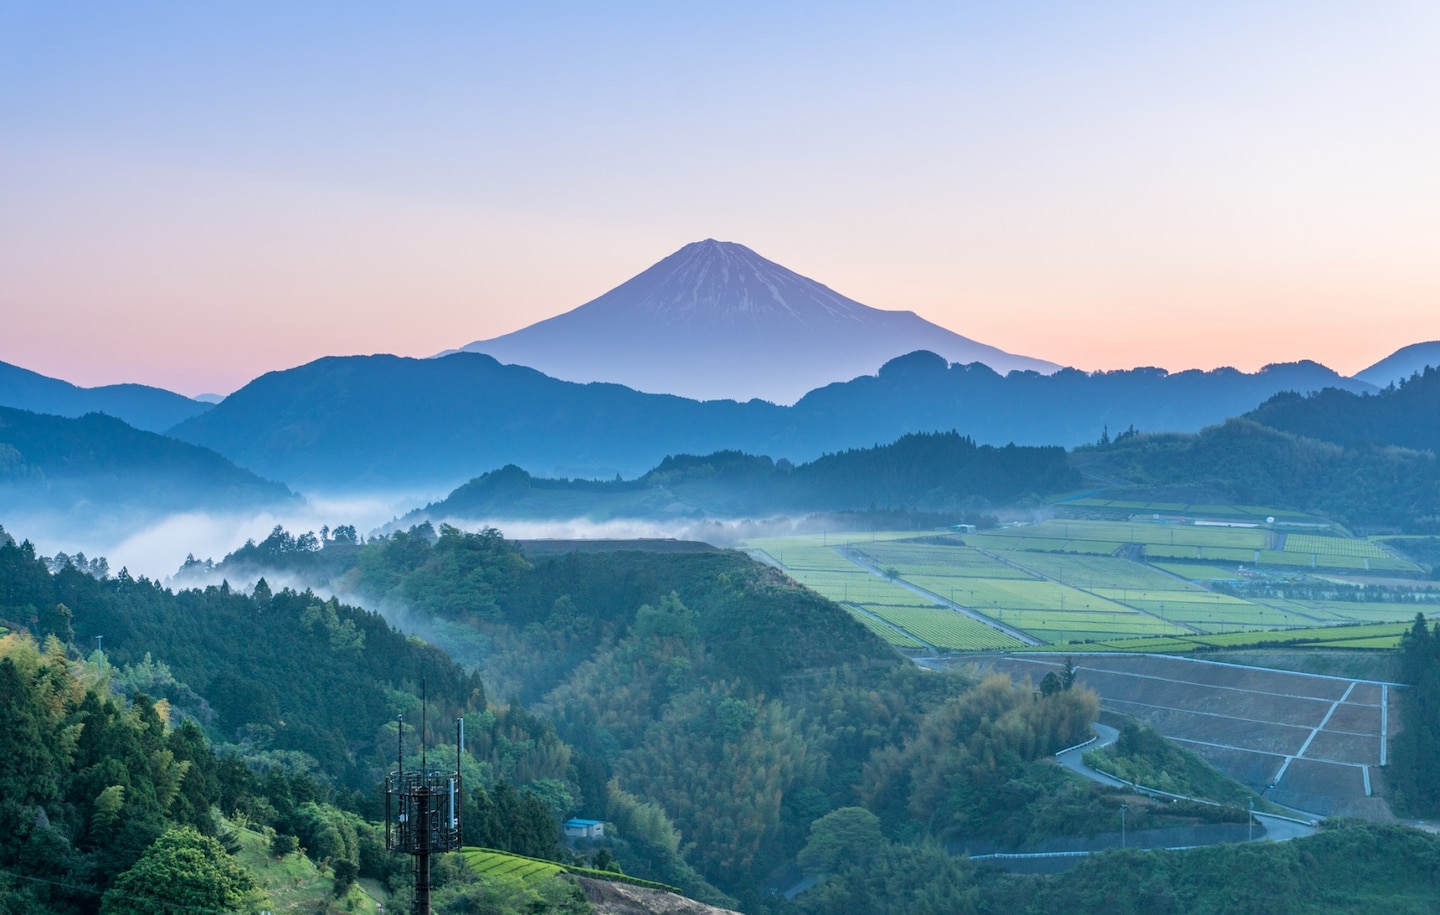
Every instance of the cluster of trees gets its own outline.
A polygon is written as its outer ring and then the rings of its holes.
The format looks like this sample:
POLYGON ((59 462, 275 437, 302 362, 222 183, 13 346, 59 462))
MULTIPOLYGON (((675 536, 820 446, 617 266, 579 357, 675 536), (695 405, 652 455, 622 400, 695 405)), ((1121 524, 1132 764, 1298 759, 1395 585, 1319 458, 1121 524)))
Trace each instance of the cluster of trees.
POLYGON ((1332 444, 1274 429, 1249 419, 1233 419, 1193 435, 1141 434, 1102 448, 1077 448, 1071 459, 1081 470, 1141 486, 1195 494, 1197 501, 1220 498, 1244 504, 1286 507, 1333 517, 1351 525, 1376 526, 1422 531, 1432 528, 1440 511, 1436 495, 1440 490, 1440 464, 1433 453, 1369 444, 1332 444))
POLYGON ((217 756, 194 722, 168 728, 165 704, 137 694, 127 702, 110 693, 111 669, 98 652, 84 661, 73 658, 54 636, 42 646, 24 632, 0 637, 0 816, 8 826, 0 836, 0 911, 20 913, 94 913, 102 904, 104 912, 158 911, 155 900, 171 890, 173 900, 239 911, 256 901, 253 884, 217 841, 224 835, 214 811, 242 806, 275 808, 284 797, 315 788, 307 780, 296 786, 279 771, 265 782, 236 760, 217 756), (183 893, 171 882, 176 856, 205 871, 183 893))
POLYGON ((1411 628, 1402 637, 1400 653, 1400 679, 1414 688, 1400 701, 1401 729, 1392 739, 1387 779, 1393 791, 1392 804, 1417 816, 1432 816, 1440 811, 1440 622, 1430 627, 1422 613, 1417 613, 1411 628))
POLYGON ((848 859, 821 885, 798 898, 789 910, 801 915, 932 913, 936 915, 1037 915, 1054 912, 1101 915, 1117 912, 1204 915, 1296 915, 1319 912, 1389 913, 1431 911, 1440 888, 1440 843, 1433 836, 1400 826, 1339 822, 1309 840, 1208 846, 1183 852, 1118 851, 1088 857, 1072 869, 1052 877, 1006 875, 950 854, 934 844, 882 841, 867 855, 848 859))
POLYGON ((954 432, 905 435, 889 445, 831 453, 797 466, 789 461, 725 450, 702 456, 682 454, 668 457, 638 480, 609 482, 536 478, 511 464, 461 485, 444 500, 415 513, 432 517, 623 516, 647 516, 671 512, 674 502, 711 515, 764 514, 779 512, 836 512, 923 506, 930 512, 964 512, 1077 487, 1080 477, 1070 468, 1064 448, 977 445, 971 438, 954 432))
POLYGON ((1303 396, 1291 391, 1276 394, 1246 416, 1269 427, 1318 440, 1341 444, 1389 445, 1440 453, 1440 429, 1435 421, 1440 415, 1440 370, 1430 365, 1425 370, 1374 394, 1362 394, 1331 387, 1303 396))

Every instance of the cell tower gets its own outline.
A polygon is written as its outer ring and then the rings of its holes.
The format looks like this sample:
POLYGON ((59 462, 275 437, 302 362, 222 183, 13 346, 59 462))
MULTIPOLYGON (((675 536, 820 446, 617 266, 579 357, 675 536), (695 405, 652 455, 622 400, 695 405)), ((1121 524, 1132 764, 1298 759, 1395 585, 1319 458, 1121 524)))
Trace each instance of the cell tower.
POLYGON ((463 751, 464 718, 457 719, 455 769, 449 772, 429 768, 426 763, 425 732, 427 698, 422 698, 422 718, 420 731, 421 765, 419 770, 405 771, 404 766, 403 715, 397 717, 397 769, 386 777, 386 843, 389 850, 415 857, 413 915, 430 915, 431 879, 431 855, 456 850, 462 846, 462 782, 460 756, 463 751))

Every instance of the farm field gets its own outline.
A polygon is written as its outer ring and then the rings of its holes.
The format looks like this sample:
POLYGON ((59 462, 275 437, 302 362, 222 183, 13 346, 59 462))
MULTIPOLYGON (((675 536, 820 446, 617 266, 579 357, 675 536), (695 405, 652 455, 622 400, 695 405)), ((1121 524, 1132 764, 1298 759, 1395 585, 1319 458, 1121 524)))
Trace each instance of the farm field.
MULTIPOLYGON (((1329 647, 1359 647, 1390 648, 1398 646, 1401 634, 1410 627, 1409 623, 1334 626, 1320 628, 1209 634, 1188 634, 1175 637, 1118 639, 1094 643, 1084 647, 1091 651, 1180 654, 1211 649, 1237 649, 1260 646, 1329 647)), ((1029 651, 1073 650, 1058 645, 1029 651)))
POLYGON ((1147 521, 1120 522, 1051 520, 1037 524, 968 536, 965 541, 987 548, 1006 549, 1036 549, 1034 546, 1005 546, 1018 540, 1047 540, 1053 542, 1083 541, 1112 544, 1116 547, 1125 543, 1173 546, 1241 548, 1253 550, 1268 548, 1270 532, 1259 528, 1215 526, 1199 526, 1147 521))
POLYGON ((1087 555, 1065 555, 1006 551, 995 553, 1001 558, 1039 574, 1077 588, 1088 589, 1094 588, 1204 591, 1139 563, 1109 556, 1087 555))
POLYGON ((944 545, 901 542, 856 545, 850 548, 867 557, 876 565, 882 568, 893 566, 901 569, 907 579, 917 575, 938 578, 1033 578, 1037 577, 998 561, 973 548, 959 544, 944 545))
MULTIPOLYGON (((1101 695, 1102 713, 1134 716, 1210 760, 1212 764, 1273 800, 1316 815, 1347 815, 1386 820, 1391 816, 1383 802, 1365 793, 1366 775, 1383 763, 1381 745, 1381 713, 1388 708, 1388 731, 1394 733, 1396 693, 1386 684, 1176 658, 1087 654, 1071 656, 1079 671, 1078 681, 1101 695)), ((1030 655, 983 660, 981 664, 1035 682, 1064 665, 1061 655, 1030 655)))
POLYGON ((1023 646, 1019 639, 927 599, 902 586, 877 576, 845 558, 836 546, 796 545, 794 538, 780 541, 755 541, 770 546, 765 552, 780 562, 792 578, 844 607, 875 633, 897 647, 904 649, 922 649, 929 646, 945 650, 978 650, 1015 648, 1023 646))
POLYGON ((1317 565, 1335 567, 1343 563, 1346 568, 1362 568, 1368 570, 1416 573, 1421 571, 1420 567, 1410 560, 1390 554, 1374 541, 1325 536, 1290 534, 1284 540, 1284 552, 1310 556, 1317 565))
POLYGON ((1324 519, 1296 512, 1257 506, 1247 506, 1118 500, 1090 497, 1062 500, 1056 506, 1108 511, 1131 514, 1152 514, 1247 521, 1262 521, 1273 516, 1277 522, 1286 523, 1328 526, 1324 519))
POLYGON ((947 608, 933 606, 893 606, 867 605, 865 609, 880 615, 888 622, 938 648, 953 650, 982 650, 1019 648, 1023 645, 1016 639, 989 626, 947 608))
POLYGON ((898 571, 904 580, 963 605, 974 608, 1047 641, 1082 641, 1128 635, 1268 629, 1289 626, 1312 626, 1325 621, 1297 610, 1278 608, 1215 592, 1139 563, 1107 555, 1062 554, 1013 550, 989 551, 993 559, 959 546, 926 546, 923 551, 902 541, 865 551, 898 571), (1005 568, 1011 577, 1004 581, 971 577, 990 568, 1005 568), (969 575, 945 577, 945 560, 953 557, 969 575), (1085 617, 1072 614, 1077 610, 1105 614, 1085 617), (1117 616, 1133 610, 1139 615, 1117 616))
POLYGON ((1417 612, 1423 612, 1428 616, 1440 611, 1440 602, 1432 601, 1375 602, 1319 601, 1298 599, 1285 601, 1261 599, 1265 603, 1282 609, 1290 608, 1328 622, 1380 623, 1394 621, 1412 621, 1417 612))
POLYGON ((491 877, 499 877, 503 876, 528 882, 555 876, 564 872, 564 868, 557 864, 486 849, 467 847, 460 850, 460 855, 473 871, 482 876, 491 877))
POLYGON ((1288 534, 1285 539, 1284 550, 1288 552, 1376 559, 1388 559, 1389 555, 1376 544, 1366 540, 1303 534, 1288 534))
POLYGON ((1233 581, 1241 578, 1237 564, 1223 563, 1167 560, 1147 555, 1147 564, 1152 567, 1190 581, 1233 581))
MULTIPOLYGON (((1233 635, 1247 645, 1247 633, 1266 633, 1260 641, 1277 641, 1276 630, 1305 630, 1342 624, 1410 621, 1417 609, 1440 608, 1440 592, 1436 602, 1358 602, 1257 597, 1201 586, 1209 576, 1240 583, 1236 565, 1263 554, 1282 557, 1297 567, 1290 579, 1258 578, 1260 587, 1280 593, 1289 580, 1312 582, 1305 570, 1314 554, 1220 544, 1274 540, 1273 532, 1254 528, 1190 527, 1142 522, 1053 521, 991 533, 959 536, 889 532, 848 542, 840 535, 764 539, 749 544, 801 583, 846 606, 871 629, 901 649, 932 648, 949 651, 1014 648, 1009 626, 1048 644, 1113 643, 1170 636, 1183 642, 1167 650, 1186 651, 1227 644, 1208 637, 1233 635), (1161 559, 1152 564, 1112 555, 1125 537, 1190 540, 1213 544, 1153 545, 1151 551, 1236 557, 1223 564, 1161 559), (1078 544, 1095 546, 1095 552, 1060 552, 1053 549, 1078 544), (983 617, 999 624, 988 629, 983 617)), ((1370 556, 1341 553, 1382 553, 1374 543, 1313 534, 1280 534, 1283 545, 1329 549, 1338 562, 1379 562, 1370 556)), ((1386 634, 1364 634, 1343 641, 1355 648, 1388 645, 1386 634)))

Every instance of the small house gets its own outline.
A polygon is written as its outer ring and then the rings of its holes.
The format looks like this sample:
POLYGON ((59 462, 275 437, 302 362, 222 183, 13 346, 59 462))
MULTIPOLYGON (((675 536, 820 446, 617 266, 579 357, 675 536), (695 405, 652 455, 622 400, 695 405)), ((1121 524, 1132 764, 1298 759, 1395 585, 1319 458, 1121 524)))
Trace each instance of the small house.
POLYGON ((600 821, 585 819, 572 818, 564 822, 562 827, 564 835, 567 839, 597 839, 605 837, 604 823, 600 821))

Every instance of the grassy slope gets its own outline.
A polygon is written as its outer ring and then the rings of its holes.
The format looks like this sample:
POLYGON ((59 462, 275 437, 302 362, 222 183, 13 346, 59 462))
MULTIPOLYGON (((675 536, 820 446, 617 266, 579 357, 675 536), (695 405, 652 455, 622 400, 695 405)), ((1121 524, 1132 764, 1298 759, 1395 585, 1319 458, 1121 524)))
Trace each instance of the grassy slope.
MULTIPOLYGON (((360 885, 353 886, 345 897, 336 900, 333 893, 334 881, 328 874, 321 873, 315 864, 303 854, 296 853, 279 860, 269 853, 269 840, 260 832, 232 825, 243 844, 237 857, 252 874, 273 903, 271 911, 279 915, 283 913, 358 913, 362 915, 376 915, 383 910, 381 903, 360 885)), ((372 891, 379 891, 379 886, 372 881, 365 881, 372 891)))

